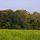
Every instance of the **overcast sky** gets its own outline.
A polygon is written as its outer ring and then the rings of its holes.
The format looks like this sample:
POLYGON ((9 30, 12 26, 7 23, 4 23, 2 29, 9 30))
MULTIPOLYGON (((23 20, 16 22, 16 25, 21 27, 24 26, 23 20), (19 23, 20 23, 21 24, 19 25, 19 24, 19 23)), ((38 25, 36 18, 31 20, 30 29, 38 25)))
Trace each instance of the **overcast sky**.
POLYGON ((40 0, 0 0, 0 10, 3 9, 14 9, 12 10, 19 9, 25 9, 31 12, 34 11, 40 11, 40 0))

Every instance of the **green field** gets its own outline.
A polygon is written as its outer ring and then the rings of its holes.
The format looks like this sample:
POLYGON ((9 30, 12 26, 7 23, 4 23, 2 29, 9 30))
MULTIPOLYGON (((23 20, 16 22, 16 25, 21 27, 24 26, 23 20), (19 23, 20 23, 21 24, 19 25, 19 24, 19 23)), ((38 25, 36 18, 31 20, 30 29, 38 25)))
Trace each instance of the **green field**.
POLYGON ((3 29, 5 30, 0 30, 0 40, 40 40, 40 30, 10 30, 6 29, 8 30, 3 29))

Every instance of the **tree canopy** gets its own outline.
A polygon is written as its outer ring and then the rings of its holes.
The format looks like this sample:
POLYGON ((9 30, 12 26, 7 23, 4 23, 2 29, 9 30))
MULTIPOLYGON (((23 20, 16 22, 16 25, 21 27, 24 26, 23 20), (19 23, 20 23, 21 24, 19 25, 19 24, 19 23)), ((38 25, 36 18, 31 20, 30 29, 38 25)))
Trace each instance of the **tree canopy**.
POLYGON ((14 11, 10 9, 6 9, 8 10, 4 10, 0 11, 0 29, 40 29, 40 13, 36 12, 32 12, 34 13, 32 14, 29 12, 25 10, 18 10, 14 11))

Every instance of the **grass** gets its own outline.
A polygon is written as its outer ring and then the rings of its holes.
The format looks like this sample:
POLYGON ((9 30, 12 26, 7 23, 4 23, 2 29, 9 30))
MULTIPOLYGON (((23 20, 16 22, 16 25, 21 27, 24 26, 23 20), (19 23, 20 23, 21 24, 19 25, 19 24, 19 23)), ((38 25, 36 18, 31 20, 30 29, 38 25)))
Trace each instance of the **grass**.
POLYGON ((40 40, 40 30, 10 30, 6 29, 8 30, 4 29, 2 30, 0 30, 0 40, 40 40))

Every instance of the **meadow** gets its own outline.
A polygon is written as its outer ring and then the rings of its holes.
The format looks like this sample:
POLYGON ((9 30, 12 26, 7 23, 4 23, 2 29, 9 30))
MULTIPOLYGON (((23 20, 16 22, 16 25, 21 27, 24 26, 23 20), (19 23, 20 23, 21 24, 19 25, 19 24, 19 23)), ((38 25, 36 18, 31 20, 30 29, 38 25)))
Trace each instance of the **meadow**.
POLYGON ((4 29, 1 29, 0 32, 0 40, 40 40, 40 30, 14 30, 8 29, 10 30, 6 29, 8 30, 4 29))

